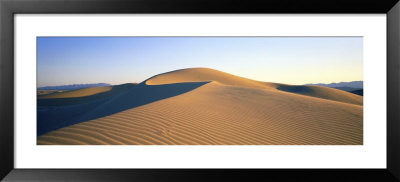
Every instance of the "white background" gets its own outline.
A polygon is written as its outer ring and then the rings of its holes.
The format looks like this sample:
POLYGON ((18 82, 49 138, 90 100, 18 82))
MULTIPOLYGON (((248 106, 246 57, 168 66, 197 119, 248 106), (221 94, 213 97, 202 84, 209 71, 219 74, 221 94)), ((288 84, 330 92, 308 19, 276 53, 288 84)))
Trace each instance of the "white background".
POLYGON ((52 15, 28 15, 16 14, 15 19, 15 88, 16 92, 15 103, 15 168, 386 168, 386 14, 352 15, 207 15, 52 15), (360 146, 36 146, 36 36, 363 36, 364 48, 364 145, 360 146))

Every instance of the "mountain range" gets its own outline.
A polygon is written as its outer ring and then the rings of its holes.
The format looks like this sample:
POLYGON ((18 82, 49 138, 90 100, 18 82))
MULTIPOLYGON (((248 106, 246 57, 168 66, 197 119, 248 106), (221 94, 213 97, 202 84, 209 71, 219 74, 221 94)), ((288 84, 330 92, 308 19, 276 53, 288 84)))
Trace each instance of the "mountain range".
MULTIPOLYGON (((345 88, 347 87, 361 89, 363 88, 363 81, 354 81, 350 82, 344 82, 332 83, 326 84, 322 83, 312 84, 305 84, 307 85, 311 85, 322 86, 334 88, 345 88)), ((344 89, 340 89, 342 90, 344 89)), ((346 91, 348 91, 347 89, 346 91)))

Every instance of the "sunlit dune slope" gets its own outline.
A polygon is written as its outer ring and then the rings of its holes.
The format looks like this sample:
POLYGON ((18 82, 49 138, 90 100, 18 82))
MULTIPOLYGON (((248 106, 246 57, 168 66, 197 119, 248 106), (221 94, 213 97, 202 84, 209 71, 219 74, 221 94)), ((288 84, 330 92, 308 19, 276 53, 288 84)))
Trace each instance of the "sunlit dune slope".
POLYGON ((112 89, 112 87, 110 86, 106 86, 104 87, 93 87, 80 89, 62 92, 59 92, 41 96, 38 96, 38 98, 68 98, 81 97, 93 95, 108 91, 112 89))
POLYGON ((200 82, 213 81, 221 83, 227 85, 238 86, 242 86, 256 88, 260 88, 267 89, 276 88, 277 85, 273 83, 269 83, 261 82, 241 77, 237 76, 227 73, 212 69, 206 68, 190 68, 188 69, 183 69, 165 73, 157 75, 145 81, 146 84, 151 85, 155 85, 175 83, 188 82, 200 82))
POLYGON ((38 138, 38 144, 177 144, 190 145, 194 144, 209 145, 215 144, 238 145, 251 145, 255 144, 270 145, 345 144, 363 144, 362 106, 275 91, 224 85, 216 83, 209 83, 194 90, 181 95, 162 100, 97 119, 53 131, 38 138))
POLYGON ((196 82, 213 81, 218 82, 222 84, 234 86, 241 86, 255 88, 267 89, 276 90, 276 89, 287 92, 315 97, 332 100, 349 103, 361 105, 363 104, 363 97, 355 94, 340 90, 326 87, 316 86, 309 86, 299 85, 301 86, 264 82, 262 82, 241 77, 237 76, 227 73, 212 69, 206 68, 191 68, 187 69, 183 69, 165 73, 157 75, 145 81, 146 84, 153 85, 176 83, 185 82, 196 82))
POLYGON ((363 106, 351 103, 359 97, 344 97, 340 95, 347 95, 334 89, 328 89, 310 86, 310 90, 302 88, 294 88, 286 85, 260 82, 231 75, 211 69, 200 68, 198 69, 186 69, 155 76, 133 88, 103 103, 84 115, 89 118, 114 109, 113 114, 76 124, 53 131, 38 137, 38 144, 137 144, 150 145, 154 144, 203 145, 322 145, 338 144, 342 145, 363 144, 363 106), (152 98, 151 95, 159 95, 157 99, 152 98), (132 104, 140 101, 142 104, 132 104), (312 93, 312 97, 306 95, 312 93), (339 92, 339 96, 334 94, 339 92), (119 108, 121 112, 116 112, 119 108), (325 97, 330 99, 321 99, 325 97))

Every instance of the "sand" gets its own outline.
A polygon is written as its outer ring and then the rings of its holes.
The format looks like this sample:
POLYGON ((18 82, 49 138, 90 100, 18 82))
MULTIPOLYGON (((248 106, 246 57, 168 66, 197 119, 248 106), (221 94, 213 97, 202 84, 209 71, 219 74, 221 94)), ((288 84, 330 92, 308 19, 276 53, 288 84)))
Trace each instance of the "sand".
POLYGON ((40 96, 39 98, 71 98, 88 96, 98 94, 104 92, 110 91, 113 88, 110 86, 106 86, 108 87, 93 87, 80 89, 69 91, 60 92, 52 93, 40 96))
POLYGON ((109 95, 109 99, 86 112, 80 118, 85 121, 55 130, 39 136, 37 140, 38 144, 59 144, 76 145, 82 144, 119 145, 125 144, 138 145, 363 145, 363 97, 340 90, 316 86, 294 86, 282 84, 261 82, 240 77, 215 70, 204 68, 191 68, 166 73, 155 76, 125 91, 109 95))

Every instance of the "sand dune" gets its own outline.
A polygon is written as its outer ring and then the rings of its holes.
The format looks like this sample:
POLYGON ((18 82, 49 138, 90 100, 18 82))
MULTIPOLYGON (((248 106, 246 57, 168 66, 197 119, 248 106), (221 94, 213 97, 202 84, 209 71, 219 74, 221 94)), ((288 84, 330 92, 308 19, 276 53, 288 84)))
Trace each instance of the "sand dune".
POLYGON ((146 85, 155 85, 176 83, 189 82, 210 82, 212 81, 221 83, 227 85, 238 86, 242 86, 256 88, 269 89, 276 88, 278 84, 261 82, 241 77, 209 68, 192 68, 188 69, 183 69, 165 73, 157 75, 145 81, 146 85))
POLYGON ((110 91, 113 88, 109 86, 105 87, 97 87, 85 88, 76 90, 61 92, 54 93, 41 96, 38 98, 70 98, 88 96, 98 94, 104 92, 110 91))
POLYGON ((115 94, 108 100, 98 105, 80 117, 90 120, 76 124, 47 133, 38 137, 38 144, 101 144, 176 145, 325 145, 336 144, 340 145, 363 144, 363 116, 362 97, 351 93, 343 93, 339 90, 313 86, 302 87, 271 83, 260 82, 228 74, 215 70, 202 68, 180 70, 155 76, 132 88, 122 93, 115 94))
POLYGON ((109 88, 111 89, 99 87, 87 88, 70 91, 62 92, 58 93, 53 96, 53 94, 46 95, 46 97, 38 95, 38 106, 60 106, 71 105, 75 104, 86 103, 93 100, 108 98, 118 95, 127 91, 137 85, 137 84, 128 83, 120 85, 112 86, 109 88))
POLYGON ((331 100, 348 103, 360 105, 363 105, 363 97, 358 95, 341 90, 327 87, 317 86, 296 86, 280 84, 281 85, 276 88, 279 90, 298 94, 315 97, 325 99, 331 100))
POLYGON ((112 86, 110 90, 103 92, 95 94, 92 91, 92 95, 88 95, 87 89, 82 89, 72 92, 64 97, 62 95, 58 95, 57 98, 44 98, 38 97, 37 102, 37 135, 41 135, 50 131, 64 127, 81 122, 88 120, 82 120, 83 115, 115 97, 128 91, 133 88, 137 84, 121 84, 123 85, 112 86), (85 91, 85 93, 79 93, 79 91, 85 91), (83 96, 77 97, 80 95, 86 95, 87 96, 83 96), (71 95, 71 93, 75 93, 75 95, 71 95))
POLYGON ((185 69, 169 72, 155 76, 145 81, 146 84, 151 85, 168 84, 172 83, 189 82, 196 82, 213 81, 221 83, 227 85, 266 89, 275 90, 277 89, 283 91, 304 95, 326 99, 355 104, 362 105, 363 103, 363 97, 347 92, 336 89, 326 87, 316 86, 308 86, 301 85, 301 86, 281 84, 276 83, 262 82, 245 78, 222 72, 217 70, 206 68, 194 68, 190 69, 185 69))

